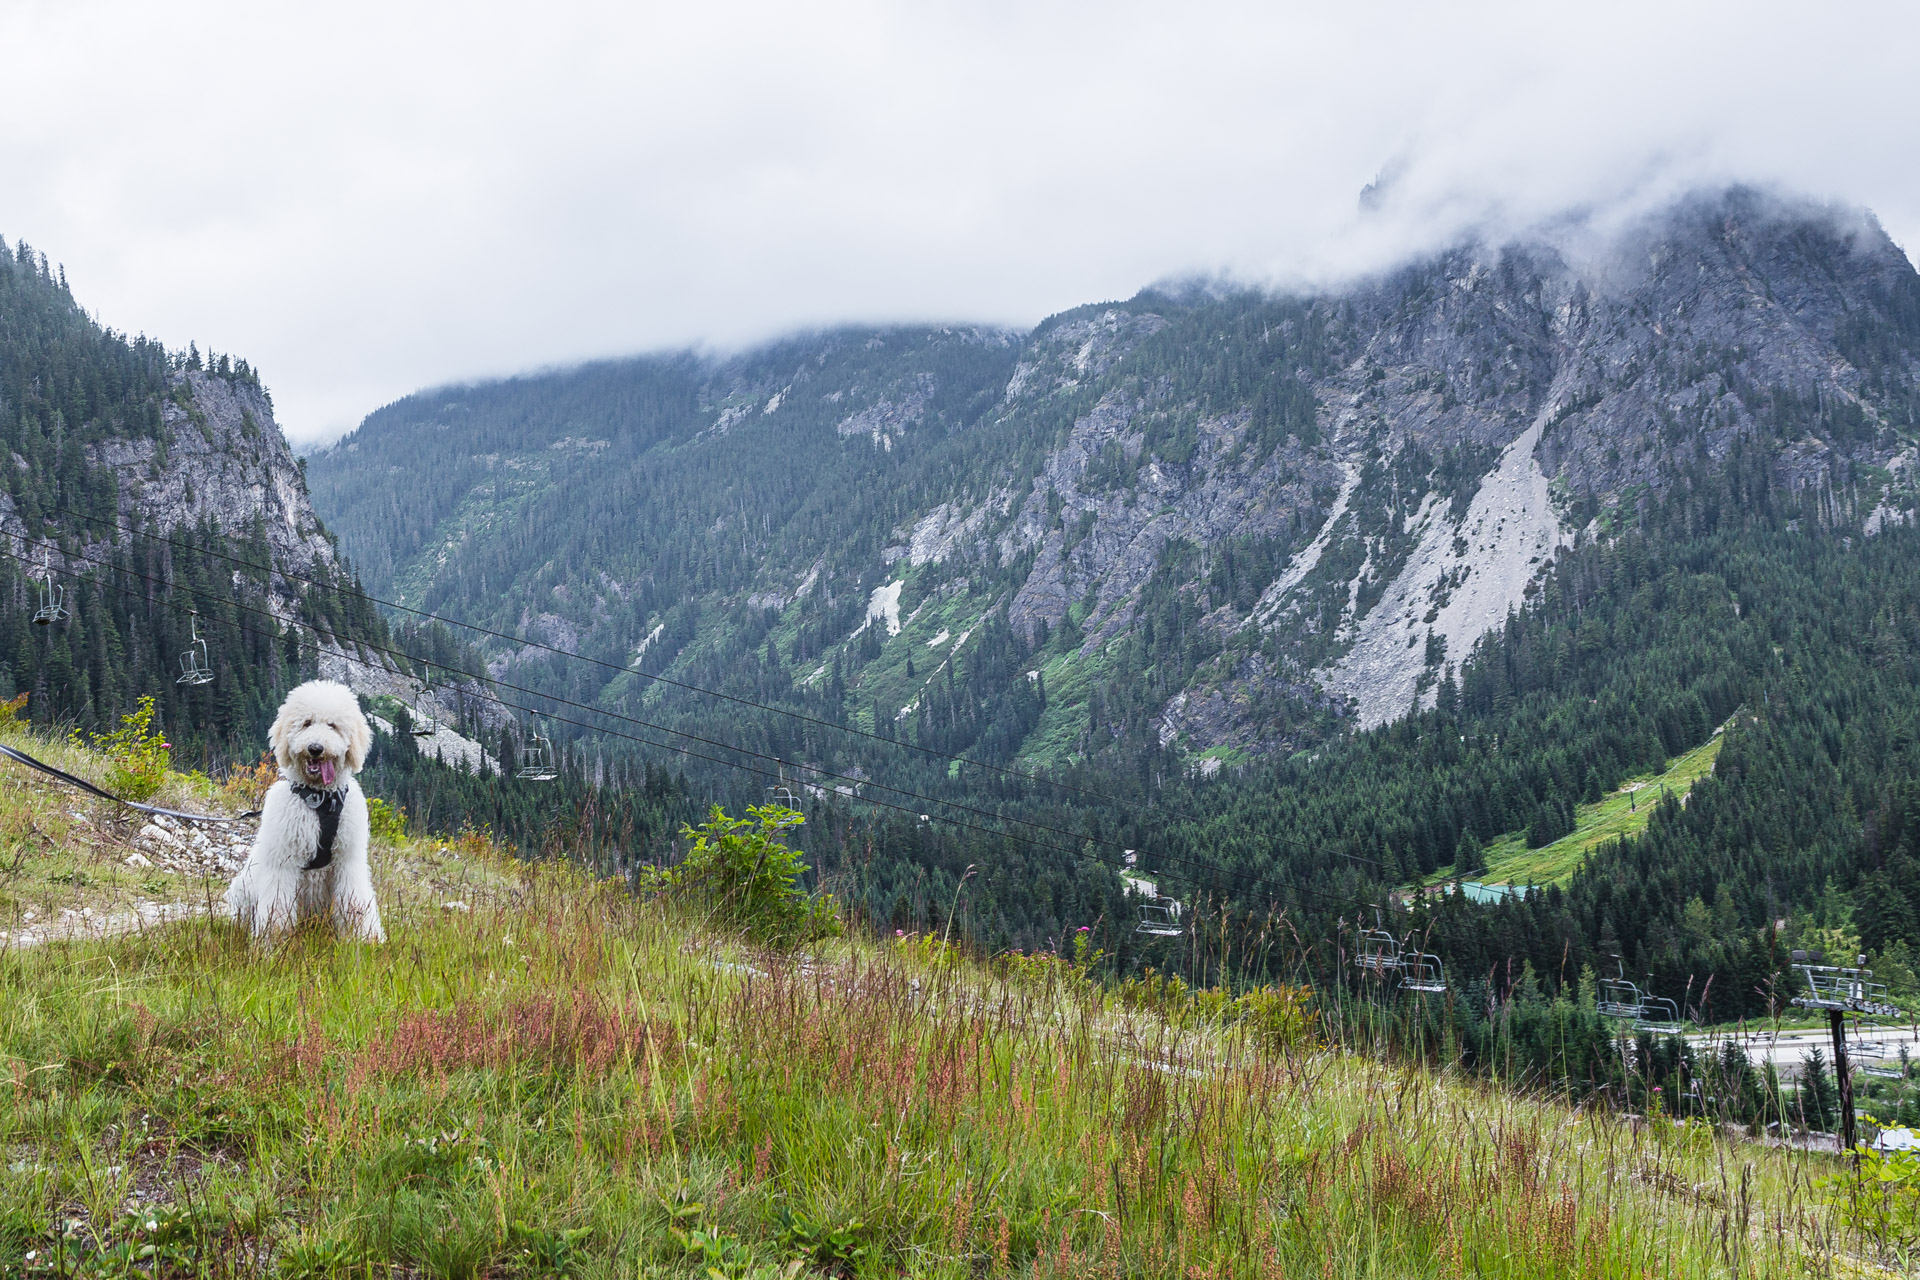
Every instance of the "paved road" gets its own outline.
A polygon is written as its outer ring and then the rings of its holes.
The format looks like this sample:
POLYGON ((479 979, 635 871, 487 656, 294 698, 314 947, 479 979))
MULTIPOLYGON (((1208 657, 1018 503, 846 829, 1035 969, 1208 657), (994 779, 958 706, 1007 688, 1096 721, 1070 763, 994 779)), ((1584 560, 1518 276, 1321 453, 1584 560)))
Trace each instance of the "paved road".
MULTIPOLYGON (((1744 1035, 1722 1032, 1688 1035, 1687 1040, 1701 1053, 1731 1040, 1740 1045, 1756 1066, 1770 1060, 1784 1077, 1795 1074, 1810 1049, 1818 1047, 1831 1066, 1832 1050, 1830 1032, 1823 1028, 1816 1030, 1789 1030, 1751 1029, 1744 1035)), ((1858 1070, 1898 1069, 1900 1049, 1904 1046, 1913 1060, 1920 1064, 1920 1030, 1911 1025, 1848 1024, 1847 1035, 1850 1059, 1858 1070)))

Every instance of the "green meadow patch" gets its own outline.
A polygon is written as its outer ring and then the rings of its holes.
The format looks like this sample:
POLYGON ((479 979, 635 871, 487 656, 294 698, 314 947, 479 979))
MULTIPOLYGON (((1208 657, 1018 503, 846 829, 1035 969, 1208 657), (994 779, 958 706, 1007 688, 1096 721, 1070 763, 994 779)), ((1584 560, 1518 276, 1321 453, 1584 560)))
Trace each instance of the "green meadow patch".
MULTIPOLYGON (((1486 872, 1470 878, 1482 883, 1515 886, 1563 884, 1571 878, 1594 848, 1613 840, 1633 837, 1643 831, 1662 798, 1684 802, 1697 781, 1711 774, 1725 737, 1718 731, 1707 743, 1672 760, 1665 771, 1631 779, 1596 803, 1575 806, 1575 831, 1540 848, 1527 848, 1525 832, 1508 832, 1486 846, 1486 872)), ((1452 868, 1442 868, 1427 883, 1441 883, 1455 878, 1452 868)))

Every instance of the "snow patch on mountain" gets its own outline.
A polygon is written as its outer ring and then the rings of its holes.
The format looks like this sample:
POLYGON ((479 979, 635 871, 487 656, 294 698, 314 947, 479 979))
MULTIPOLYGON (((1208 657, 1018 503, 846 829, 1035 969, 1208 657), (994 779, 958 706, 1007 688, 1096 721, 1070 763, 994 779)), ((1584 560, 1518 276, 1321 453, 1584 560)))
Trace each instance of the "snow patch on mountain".
POLYGON ((901 632, 900 601, 904 580, 897 580, 875 588, 871 594, 865 618, 853 634, 857 636, 876 620, 883 622, 888 636, 896 636, 901 632))

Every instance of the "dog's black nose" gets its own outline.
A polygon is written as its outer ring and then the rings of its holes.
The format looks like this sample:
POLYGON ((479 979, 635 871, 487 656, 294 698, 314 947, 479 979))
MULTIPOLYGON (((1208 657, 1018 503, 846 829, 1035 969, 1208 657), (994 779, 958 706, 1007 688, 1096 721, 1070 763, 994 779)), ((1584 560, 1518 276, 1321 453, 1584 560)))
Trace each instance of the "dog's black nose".
POLYGON ((313 743, 308 746, 307 750, 309 754, 316 757, 322 755, 325 749, 323 744, 313 743))

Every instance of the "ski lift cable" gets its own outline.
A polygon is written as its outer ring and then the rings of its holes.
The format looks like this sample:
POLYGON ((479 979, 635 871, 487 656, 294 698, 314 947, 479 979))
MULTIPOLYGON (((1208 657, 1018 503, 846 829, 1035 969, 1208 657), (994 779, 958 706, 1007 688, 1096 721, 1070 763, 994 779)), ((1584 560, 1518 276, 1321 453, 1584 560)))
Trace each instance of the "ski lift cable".
MULTIPOLYGON (((548 720, 590 730, 660 750, 668 751, 762 777, 778 780, 783 776, 776 772, 705 754, 671 742, 663 742, 546 712, 490 694, 477 692, 469 696, 529 716, 544 715, 548 720)), ((1107 866, 1115 870, 1125 869, 1125 864, 1112 861, 1087 850, 1067 847, 1018 832, 947 818, 941 820, 950 826, 1107 866)), ((1256 880, 1255 873, 1238 871, 1221 865, 1179 855, 1170 855, 1162 862, 1248 885, 1256 880)), ((1298 893, 1344 905, 1357 906, 1370 905, 1356 897, 1328 892, 1277 876, 1260 877, 1279 881, 1298 893)), ((919 811, 914 807, 872 797, 854 796, 858 803, 919 817, 919 811)), ((235 625, 241 634, 268 641, 281 638, 256 629, 235 625)), ((153 601, 129 588, 117 588, 129 596, 179 611, 185 611, 182 606, 153 601)), ((276 622, 281 621, 268 611, 233 604, 236 610, 257 615, 276 622)), ((368 644, 367 649, 403 657, 412 657, 402 652, 368 644)), ((161 580, 119 569, 124 575, 157 583, 161 580)), ((0 554, 19 559, 18 555, 0 547, 0 554)), ((1075 838, 1097 843, 1079 833, 1072 833, 1075 838)), ((1016 819, 999 819, 1005 821, 1020 821, 1016 819)))
MULTIPOLYGON (((999 822, 1010 822, 1066 836, 1077 841, 1120 848, 1117 842, 1005 815, 879 783, 838 774, 710 740, 499 681, 489 681, 495 686, 579 708, 590 713, 624 721, 791 767, 805 769, 830 779, 838 779, 960 810, 999 822)), ((1244 888, 1258 888, 1261 881, 1276 881, 1301 894, 1346 906, 1368 907, 1374 905, 1360 898, 1318 889, 1279 874, 1242 871, 1183 855, 1163 855, 1156 859, 1164 865, 1185 868, 1197 878, 1225 878, 1244 888)), ((669 742, 661 742, 546 711, 547 719, 779 781, 782 774, 706 754, 669 742)), ((943 817, 949 825, 1080 858, 1121 871, 1125 866, 1082 849, 1075 849, 1015 832, 943 817)), ((120 575, 191 594, 205 594, 204 590, 174 583, 85 556, 74 557, 120 575)), ((479 680, 471 673, 388 647, 355 640, 364 649, 406 659, 479 680)), ((856 795, 858 802, 919 817, 920 810, 904 804, 856 795)), ((511 702, 494 695, 477 693, 472 696, 530 716, 543 713, 537 708, 511 702)), ((228 607, 284 625, 283 620, 269 611, 228 600, 228 607)), ((195 612, 178 605, 149 600, 142 594, 120 586, 121 593, 178 611, 195 612)), ((240 633, 271 641, 280 637, 239 626, 240 633)), ((0 554, 20 561, 26 558, 1 546, 0 554)))
MULTIPOLYGON (((634 667, 613 662, 376 597, 356 587, 358 594, 369 602, 424 619, 619 672, 828 729, 900 747, 927 756, 1074 793, 1111 806, 1124 806, 1118 797, 1028 771, 998 766, 843 724, 638 670, 634 667)), ((157 534, 144 533, 129 523, 84 514, 67 508, 55 507, 49 509, 85 523, 110 526, 118 530, 257 571, 264 568, 255 561, 157 534)), ((339 590, 337 582, 326 582, 269 565, 264 569, 289 581, 339 590)), ((1268 834, 1265 839, 1318 855, 1328 851, 1321 846, 1287 836, 1268 834)), ((1338 856, 1388 869, 1385 862, 1345 850, 1333 850, 1338 856)))
MULTIPOLYGON (((392 647, 355 640, 362 649, 419 664, 480 683, 488 683, 514 693, 570 707, 590 715, 623 722, 714 748, 769 762, 782 768, 807 772, 824 781, 863 786, 997 822, 1009 822, 1071 840, 1122 848, 1119 841, 1051 825, 1037 820, 998 813, 956 800, 930 795, 899 786, 842 773, 648 721, 628 715, 471 672, 392 647)), ((192 592, 198 590, 85 556, 77 557, 95 566, 156 585, 192 592)), ((237 602, 227 602, 237 610, 281 622, 271 611, 237 602)), ((601 733, 612 733, 602 725, 553 716, 563 723, 601 733)), ((735 763, 695 752, 686 752, 690 756, 727 766, 735 763)), ((1205 864, 1215 875, 1227 870, 1214 864, 1205 864)), ((189 681, 184 675, 181 682, 202 683, 212 678, 210 672, 201 680, 189 681)), ((1246 879, 1252 879, 1255 873, 1242 873, 1246 879)), ((659 748, 670 744, 648 743, 659 748)))

